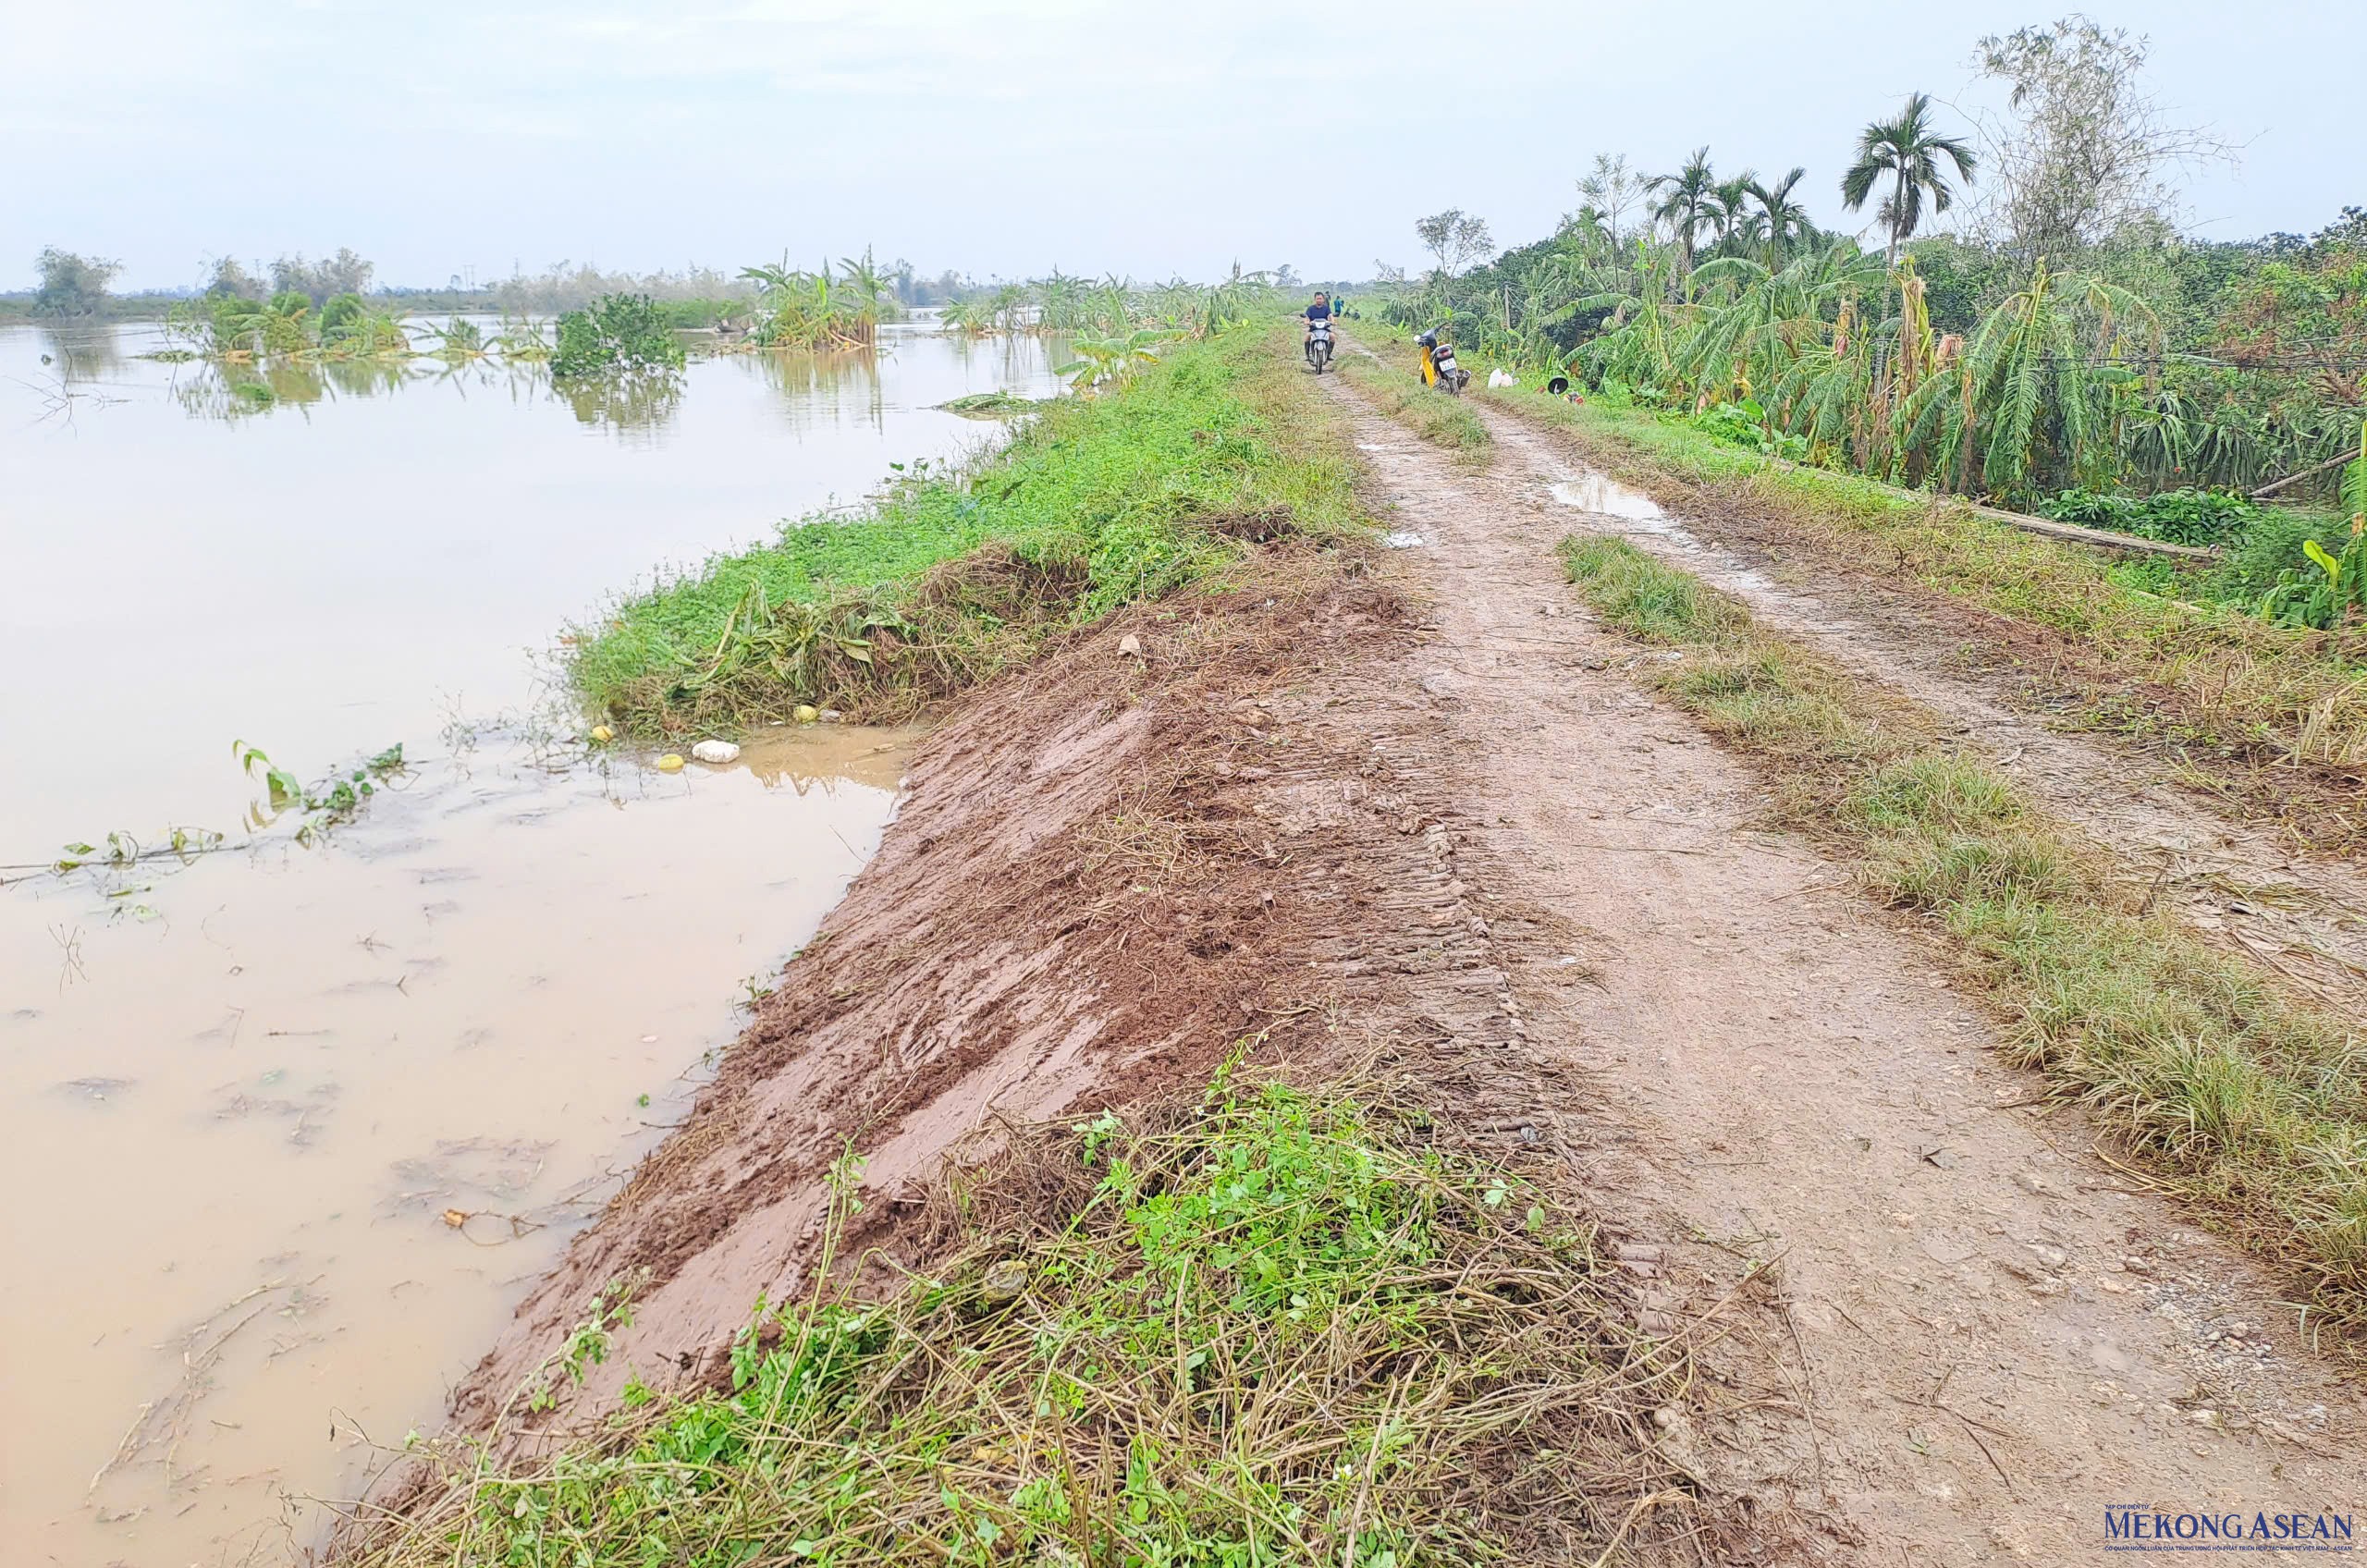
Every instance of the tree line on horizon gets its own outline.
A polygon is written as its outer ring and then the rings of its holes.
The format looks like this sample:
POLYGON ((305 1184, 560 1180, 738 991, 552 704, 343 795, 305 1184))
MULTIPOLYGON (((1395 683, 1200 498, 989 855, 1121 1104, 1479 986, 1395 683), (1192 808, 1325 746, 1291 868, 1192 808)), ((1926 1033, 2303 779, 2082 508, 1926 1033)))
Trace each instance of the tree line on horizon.
POLYGON ((1844 207, 1870 220, 1860 235, 1821 229, 1802 204, 1809 171, 1721 170, 1705 145, 1674 169, 1647 174, 1621 154, 1598 154, 1576 182, 1579 203, 1546 239, 1499 251, 1483 218, 1452 208, 1415 224, 1429 265, 1390 285, 1387 311, 1398 324, 1446 331, 1469 355, 1574 379, 1595 395, 1673 410, 1774 454, 2023 505, 2072 493, 2253 488, 2298 473, 2331 496, 2341 458, 2359 449, 2367 371, 2367 214, 2352 205, 2314 233, 2214 243, 2181 232, 2180 170, 2231 153, 2208 129, 2179 125, 2145 86, 2146 41, 2078 17, 1981 40, 1977 61, 2012 107, 2005 116, 1951 128, 1922 92, 1865 125, 1834 184, 1844 207))

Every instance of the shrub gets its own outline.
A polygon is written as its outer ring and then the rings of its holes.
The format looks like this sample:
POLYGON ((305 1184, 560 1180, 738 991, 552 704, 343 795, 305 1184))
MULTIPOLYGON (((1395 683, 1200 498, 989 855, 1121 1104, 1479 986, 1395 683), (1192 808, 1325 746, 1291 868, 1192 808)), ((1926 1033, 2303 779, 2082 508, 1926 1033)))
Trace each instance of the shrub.
POLYGON ((568 312, 559 318, 557 351, 552 361, 553 374, 561 377, 674 370, 683 365, 685 356, 664 311, 647 295, 604 295, 587 309, 568 312))

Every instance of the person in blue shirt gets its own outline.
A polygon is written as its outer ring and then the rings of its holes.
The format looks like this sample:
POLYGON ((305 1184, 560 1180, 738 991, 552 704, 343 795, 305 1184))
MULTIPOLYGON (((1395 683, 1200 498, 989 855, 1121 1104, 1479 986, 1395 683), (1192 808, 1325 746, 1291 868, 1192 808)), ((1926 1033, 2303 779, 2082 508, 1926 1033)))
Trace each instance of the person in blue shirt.
POLYGON ((1314 324, 1318 321, 1329 321, 1332 314, 1328 296, 1324 291, 1318 290, 1314 296, 1313 300, 1302 314, 1305 326, 1305 337, 1311 337, 1314 324))

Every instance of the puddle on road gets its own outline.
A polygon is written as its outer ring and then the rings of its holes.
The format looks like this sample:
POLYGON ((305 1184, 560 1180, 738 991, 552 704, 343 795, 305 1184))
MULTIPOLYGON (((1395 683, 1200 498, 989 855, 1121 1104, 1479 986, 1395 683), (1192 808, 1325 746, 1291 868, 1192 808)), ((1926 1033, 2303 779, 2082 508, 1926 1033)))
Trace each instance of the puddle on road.
POLYGON ((1735 564, 1709 547, 1666 512, 1648 495, 1621 484, 1600 472, 1583 469, 1576 477, 1550 484, 1551 494, 1557 503, 1588 513, 1616 519, 1633 526, 1606 531, 1625 535, 1647 535, 1669 541, 1680 552, 1703 562, 1716 585, 1735 592, 1777 592, 1774 582, 1754 570, 1735 564))
POLYGON ((112 900, 91 880, 37 877, 0 891, 0 949, 14 954, 0 1008, 0 1171, 10 1210, 0 1329, 9 1419, 0 1443, 0 1533, 12 1561, 141 1565, 283 1561, 317 1537, 317 1513, 281 1522, 288 1500, 348 1492, 367 1450, 440 1421, 443 1389, 482 1353, 523 1292, 686 1105, 705 1064, 744 1022, 733 1000, 771 981, 878 843, 913 735, 832 726, 764 733, 731 767, 660 775, 629 757, 590 757, 556 770, 521 742, 423 765, 314 850, 275 838, 139 881, 144 891, 112 900))
POLYGON ((1558 502, 1579 509, 1636 521, 1665 521, 1665 513, 1649 496, 1618 484, 1600 473, 1587 472, 1577 478, 1551 484, 1551 494, 1558 502))

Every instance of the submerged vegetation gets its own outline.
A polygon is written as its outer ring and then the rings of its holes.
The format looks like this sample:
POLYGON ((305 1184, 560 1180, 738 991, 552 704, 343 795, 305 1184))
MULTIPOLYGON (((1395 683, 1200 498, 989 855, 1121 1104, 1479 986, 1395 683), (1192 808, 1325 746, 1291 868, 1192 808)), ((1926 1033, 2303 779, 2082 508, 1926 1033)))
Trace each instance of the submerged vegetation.
POLYGON ((558 377, 664 375, 683 367, 685 352, 659 308, 644 295, 607 296, 588 307, 565 313, 558 320, 556 349, 549 362, 553 373, 558 377))
POLYGON ((2308 1279, 2315 1303, 2338 1321, 2367 1322, 2367 1189, 2357 1156, 2367 1144, 2367 1110, 2358 1078, 2361 1042, 2349 1020, 2282 992, 2257 968, 2214 949, 2115 876, 2102 857, 2042 817, 1989 762, 1944 739, 1930 717, 1755 624, 1740 604, 1620 539, 1577 535, 1563 545, 1569 576, 1595 608, 1633 635, 1683 655, 1653 668, 1652 684, 1768 771, 1785 821, 1848 850, 1868 887, 1896 906, 1928 915, 1953 937, 1962 962, 2015 1021, 2006 1054, 2046 1072, 2127 1143, 2152 1157, 2163 1179, 2219 1214, 2241 1239, 2308 1279))
POLYGON ((1052 632, 1211 576, 1245 549, 1221 524, 1230 518, 1286 508, 1296 532, 1321 536, 1358 526, 1346 462, 1311 442, 1281 404, 1280 366, 1262 334, 1245 331, 1187 346, 1144 368, 1113 396, 1053 402, 991 459, 953 470, 914 469, 883 490, 860 519, 824 518, 789 525, 774 544, 711 560, 699 571, 633 598, 575 640, 573 677, 590 702, 625 726, 648 731, 785 717, 801 703, 877 714, 900 712, 1025 653, 1052 632))
MULTIPOLYGON (((1275 1084, 1251 1085, 1224 1072, 1201 1100, 1015 1133, 1006 1153, 950 1178, 953 1246, 887 1294, 861 1295, 829 1272, 855 1204, 851 1161, 837 1172, 818 1287, 806 1301, 759 1309, 734 1346, 728 1389, 659 1397, 635 1380, 613 1433, 514 1466, 463 1440, 435 1453, 448 1486, 351 1557, 374 1568, 467 1562, 712 1568, 774 1559, 823 1564, 1049 1562, 1217 1565, 1600 1561, 1690 1528, 1685 1477, 1651 1439, 1688 1400, 1687 1347, 1642 1337, 1593 1223, 1528 1180, 1432 1144, 1425 1119, 1275 1084)), ((606 1316, 578 1336, 587 1354, 605 1354, 606 1316)))
POLYGON ((861 348, 876 342, 879 324, 891 312, 901 313, 868 251, 861 258, 845 258, 835 272, 827 264, 813 273, 791 270, 785 264, 745 268, 740 276, 756 288, 756 324, 749 337, 751 346, 808 349, 861 348))
POLYGON ((1244 273, 1237 265, 1225 280, 1206 287, 1177 278, 1159 284, 1139 285, 1111 276, 1098 283, 1057 272, 1033 282, 963 288, 943 308, 939 318, 947 329, 968 336, 1031 333, 1111 343, 1147 330, 1181 337, 1203 338, 1272 312, 1285 293, 1272 274, 1244 273))

